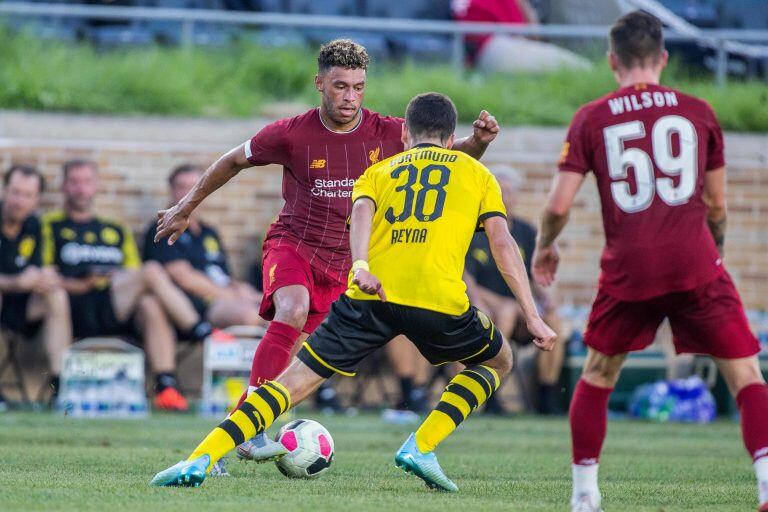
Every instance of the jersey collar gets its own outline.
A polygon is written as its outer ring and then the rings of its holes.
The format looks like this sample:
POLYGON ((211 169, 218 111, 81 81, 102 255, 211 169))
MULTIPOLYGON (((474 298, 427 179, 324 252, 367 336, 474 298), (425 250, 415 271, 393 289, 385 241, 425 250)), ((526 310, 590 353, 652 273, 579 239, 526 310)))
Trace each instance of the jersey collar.
POLYGON ((350 134, 354 132, 362 125, 364 114, 364 110, 362 107, 360 110, 360 114, 359 119, 356 125, 351 129, 347 131, 338 131, 334 130, 325 124, 321 115, 320 114, 320 109, 319 106, 316 110, 318 115, 318 118, 325 129, 332 133, 342 135, 350 134))
POLYGON ((433 143, 421 143, 412 147, 411 149, 423 148, 430 147, 436 147, 441 148, 443 147, 433 143))

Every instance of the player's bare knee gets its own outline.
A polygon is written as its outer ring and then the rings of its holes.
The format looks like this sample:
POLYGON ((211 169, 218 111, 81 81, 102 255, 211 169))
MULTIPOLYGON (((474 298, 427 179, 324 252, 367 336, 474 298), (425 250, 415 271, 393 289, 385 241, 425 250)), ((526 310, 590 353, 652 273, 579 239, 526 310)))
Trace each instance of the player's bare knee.
POLYGON ((501 379, 507 376, 512 370, 514 361, 512 351, 506 340, 503 344, 501 349, 495 357, 481 364, 493 368, 501 379))
POLYGON ((275 310, 274 320, 291 325, 292 326, 297 329, 303 328, 308 316, 308 307, 302 303, 294 302, 280 304, 275 310))
POLYGON ((716 360, 719 369, 725 380, 731 394, 735 397, 744 388, 753 384, 764 384, 765 380, 762 374, 757 357, 749 357, 751 358, 724 360, 716 360))

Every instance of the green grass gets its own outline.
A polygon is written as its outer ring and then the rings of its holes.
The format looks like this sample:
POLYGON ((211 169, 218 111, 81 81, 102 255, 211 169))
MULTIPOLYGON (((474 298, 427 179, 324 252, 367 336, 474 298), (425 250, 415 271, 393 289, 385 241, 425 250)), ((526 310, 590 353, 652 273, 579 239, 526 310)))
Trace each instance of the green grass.
MULTIPOLYGON (((288 480, 271 465, 240 464, 230 459, 231 478, 209 480, 199 489, 150 488, 146 484, 155 473, 185 457, 214 423, 197 417, 155 415, 147 421, 90 421, 67 419, 47 414, 10 413, 0 416, 0 510, 153 511, 357 511, 566 511, 570 490, 569 440, 566 420, 529 418, 501 419, 473 418, 438 450, 442 466, 460 487, 460 493, 449 495, 427 491, 418 481, 394 468, 393 455, 409 431, 404 427, 386 426, 373 416, 319 418, 334 435, 337 456, 329 473, 314 481, 288 480)), ((608 511, 754 511, 756 500, 751 465, 741 446, 737 423, 721 422, 710 425, 668 425, 615 421, 610 426, 601 467, 604 508, 608 511)))
MULTIPOLYGON (((192 116, 243 117, 259 115, 265 105, 278 101, 292 101, 314 106, 319 101, 312 80, 315 70, 314 51, 264 49, 245 42, 221 49, 180 49, 156 47, 126 51, 99 52, 87 45, 46 42, 27 35, 12 34, 0 27, 0 108, 124 114, 143 113, 192 116)), ((614 89, 614 81, 604 62, 600 59, 590 72, 562 71, 544 74, 523 73, 506 76, 484 76, 473 73, 458 75, 449 67, 407 63, 399 66, 374 63, 371 68, 366 105, 387 114, 402 115, 408 100, 417 93, 434 90, 449 94, 456 102, 462 122, 472 121, 482 108, 490 110, 505 124, 565 125, 579 106, 614 89)), ((723 89, 716 88, 711 76, 697 76, 676 65, 665 74, 665 83, 700 96, 711 102, 726 129, 738 131, 768 131, 768 88, 764 82, 733 82, 723 89)))

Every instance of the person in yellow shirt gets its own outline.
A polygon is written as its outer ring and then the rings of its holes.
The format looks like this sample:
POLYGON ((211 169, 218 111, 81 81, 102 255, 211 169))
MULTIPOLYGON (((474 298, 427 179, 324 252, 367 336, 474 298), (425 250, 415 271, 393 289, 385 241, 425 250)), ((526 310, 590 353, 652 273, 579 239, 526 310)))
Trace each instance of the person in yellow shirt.
POLYGON ((405 335, 433 365, 459 361, 467 367, 451 381, 434 409, 394 456, 397 466, 421 478, 428 487, 446 491, 459 490, 444 474, 433 451, 476 408, 494 392, 512 367, 511 349, 486 315, 470 305, 462 277, 466 253, 475 230, 484 227, 501 274, 519 299, 526 322, 538 348, 551 351, 557 335, 538 316, 518 247, 509 232, 499 186, 492 173, 470 156, 452 150, 457 111, 448 97, 434 92, 414 97, 408 105, 402 136, 406 150, 369 168, 353 187, 350 241, 353 263, 347 291, 333 305, 327 318, 303 345, 294 362, 275 380, 266 383, 250 394, 242 405, 208 435, 187 459, 157 474, 150 484, 160 486, 198 486, 214 463, 238 444, 269 427, 278 416, 303 399, 334 373, 352 377, 360 361, 398 335, 405 335))
POLYGON ((186 400, 179 391, 175 375, 175 326, 190 339, 201 339, 211 332, 210 325, 201 319, 190 301, 172 282, 161 266, 155 262, 142 263, 131 231, 121 223, 98 216, 94 211, 94 201, 99 189, 99 177, 96 163, 88 160, 71 160, 63 165, 62 191, 64 198, 64 210, 46 213, 43 217, 42 231, 43 245, 42 261, 45 266, 55 266, 62 277, 63 286, 69 295, 73 331, 76 338, 100 336, 139 336, 144 339, 148 358, 156 378, 155 407, 168 410, 184 410, 188 408, 186 400))

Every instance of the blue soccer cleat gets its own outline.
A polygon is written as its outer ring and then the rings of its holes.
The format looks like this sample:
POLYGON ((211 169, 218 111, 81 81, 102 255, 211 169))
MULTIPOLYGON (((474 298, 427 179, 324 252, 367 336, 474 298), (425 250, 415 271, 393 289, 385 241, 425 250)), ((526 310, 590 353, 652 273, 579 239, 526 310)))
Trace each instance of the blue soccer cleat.
POLYGON ((423 480, 428 488, 449 492, 458 492, 458 487, 443 472, 434 453, 433 452, 423 453, 418 450, 415 440, 415 434, 412 433, 395 455, 396 466, 402 469, 407 473, 411 473, 423 480))
POLYGON ((206 477, 206 472, 210 462, 210 457, 207 455, 203 455, 196 459, 191 461, 182 461, 159 473, 151 480, 150 485, 155 486, 173 486, 196 487, 202 484, 206 477))

